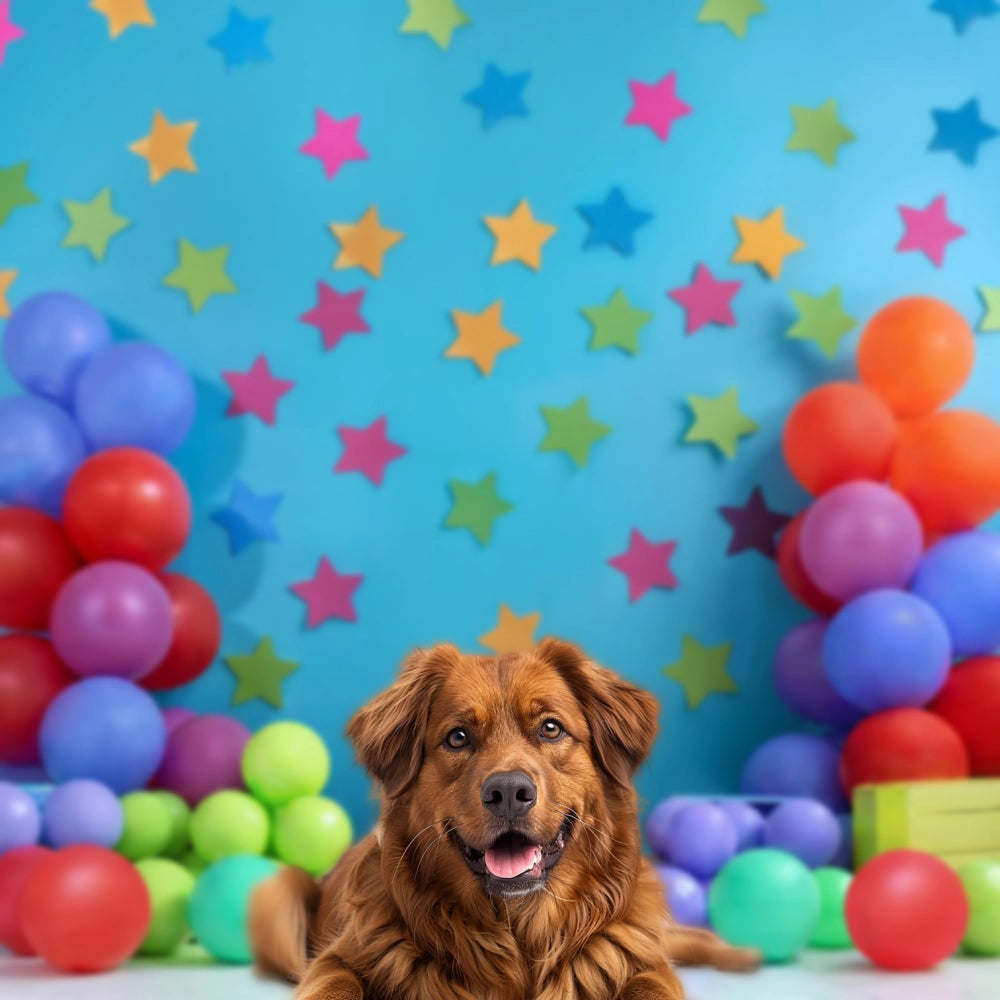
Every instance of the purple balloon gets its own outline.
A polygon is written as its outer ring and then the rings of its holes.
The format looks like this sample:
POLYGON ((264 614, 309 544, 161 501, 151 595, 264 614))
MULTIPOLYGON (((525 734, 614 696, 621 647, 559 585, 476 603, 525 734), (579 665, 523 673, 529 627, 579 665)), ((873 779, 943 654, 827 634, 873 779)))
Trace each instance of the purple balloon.
POLYGON ((667 845, 670 858, 673 864, 700 878, 712 877, 737 851, 737 830, 725 811, 710 802, 695 801, 678 810, 671 821, 667 833, 667 845))
POLYGON ((741 791, 748 796, 782 796, 814 798, 822 802, 835 811, 846 811, 847 801, 840 779, 838 751, 826 740, 809 734, 789 733, 771 738, 759 746, 746 761, 741 776, 741 791))
POLYGON ((197 717, 197 713, 190 709, 178 706, 173 706, 162 709, 163 720, 166 726, 168 736, 179 726, 190 719, 197 717))
POLYGON ((749 803, 736 799, 727 799, 717 802, 718 807, 728 815, 737 832, 737 852, 761 846, 763 841, 764 819, 760 812, 749 803))
POLYGON ((810 868, 817 868, 828 864, 837 852, 841 838, 841 829, 838 819, 828 807, 814 799, 792 799, 779 805, 768 816, 765 828, 765 846, 787 851, 794 855, 810 868))
POLYGON ((165 589, 152 573, 133 563, 110 560, 94 563, 77 571, 58 592, 50 616, 51 637, 56 650, 67 665, 82 677, 107 675, 136 680, 150 672, 166 655, 173 637, 173 615, 171 601, 165 589))
POLYGON ((905 586, 913 575, 921 555, 923 543, 922 527, 914 510, 904 498, 889 487, 871 481, 852 481, 833 488, 814 501, 804 517, 800 539, 800 554, 804 570, 820 589, 840 601, 848 601, 863 593, 880 588, 905 586))
POLYGON ((193 807, 209 794, 224 789, 245 789, 241 767, 243 750, 251 735, 249 729, 229 716, 210 714, 196 717, 179 725, 169 736, 161 768, 155 777, 158 786, 176 793, 193 807))
POLYGON ((58 786, 47 798, 43 812, 43 829, 46 842, 54 847, 59 848, 73 844, 93 844, 113 848, 120 839, 124 824, 124 817, 120 802, 112 790, 102 783, 89 779, 75 779, 58 786))
POLYGON ((674 866, 665 864, 656 864, 656 870, 663 884, 667 903, 675 923, 686 926, 703 927, 707 926, 707 894, 701 883, 687 872, 674 866))
POLYGON ((41 818, 39 810, 33 798, 19 786, 5 782, 0 782, 0 854, 15 848, 32 845, 38 842, 41 829, 41 818))
POLYGON ((647 840, 652 851, 661 859, 665 861, 669 860, 667 837, 669 826, 675 814, 682 808, 694 800, 688 797, 680 796, 672 796, 658 802, 649 813, 646 819, 644 828, 647 840))

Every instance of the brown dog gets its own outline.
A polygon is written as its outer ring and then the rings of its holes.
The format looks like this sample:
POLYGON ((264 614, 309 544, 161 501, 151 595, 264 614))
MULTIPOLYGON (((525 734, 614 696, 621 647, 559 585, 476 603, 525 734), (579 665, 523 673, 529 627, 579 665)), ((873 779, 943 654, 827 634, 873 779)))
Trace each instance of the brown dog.
POLYGON ((590 661, 573 645, 548 638, 532 653, 492 657, 464 655, 447 645, 411 655, 396 682, 357 714, 347 728, 361 762, 382 786, 383 810, 375 830, 349 850, 331 873, 318 883, 297 869, 287 869, 257 889, 251 906, 250 933, 259 969, 299 983, 296 1000, 682 1000, 684 994, 671 961, 740 970, 758 965, 756 952, 728 947, 710 933, 671 925, 658 875, 642 857, 632 776, 649 751, 656 731, 657 706, 653 697, 590 661))

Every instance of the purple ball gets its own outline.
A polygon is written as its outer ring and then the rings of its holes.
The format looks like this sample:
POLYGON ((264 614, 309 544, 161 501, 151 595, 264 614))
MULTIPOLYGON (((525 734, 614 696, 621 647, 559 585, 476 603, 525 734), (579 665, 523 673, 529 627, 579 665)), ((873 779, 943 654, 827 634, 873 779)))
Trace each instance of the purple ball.
POLYGON ((674 866, 665 864, 656 864, 656 870, 663 884, 666 900, 674 922, 680 925, 704 928, 707 924, 707 894, 702 884, 687 872, 674 866))
POLYGON ((838 751, 828 741, 816 736, 798 733, 788 733, 771 738, 758 746, 745 763, 740 782, 742 793, 749 796, 807 797, 817 799, 835 811, 844 811, 847 807, 847 800, 840 780, 838 751))
POLYGON ((803 798, 790 800, 779 805, 768 816, 765 828, 765 845, 792 853, 811 869, 821 867, 829 863, 836 853, 841 839, 841 828, 837 818, 830 809, 818 801, 803 798))
POLYGON ((41 830, 41 818, 39 810, 33 798, 19 786, 6 782, 0 782, 0 855, 11 849, 37 844, 41 830))
POLYGON ((667 847, 673 864, 700 878, 712 877, 737 851, 737 830, 725 811, 710 802, 694 801, 678 810, 671 821, 667 831, 667 847))
POLYGON ((105 784, 89 779, 75 779, 60 785, 49 796, 43 809, 43 828, 46 842, 56 848, 77 844, 93 844, 113 848, 120 838, 124 823, 123 812, 118 798, 105 784))
POLYGON ((223 789, 245 789, 241 767, 243 750, 251 735, 249 729, 236 720, 227 716, 210 714, 196 717, 180 724, 169 736, 162 765, 156 777, 157 785, 179 795, 192 807, 210 794, 223 789))
POLYGON ((168 736, 179 726, 190 719, 197 717, 197 713, 190 709, 178 706, 173 706, 162 709, 163 720, 166 726, 168 736))
POLYGON ((837 850, 829 863, 829 867, 834 867, 850 871, 854 869, 853 844, 853 816, 847 812, 836 815, 840 832, 840 838, 837 850))
POLYGON ((649 813, 645 822, 645 834, 651 849, 659 858, 665 861, 669 860, 667 841, 667 834, 670 823, 679 810, 694 800, 688 797, 680 796, 672 796, 658 802, 649 813))
POLYGON ((737 833, 737 853, 749 849, 761 846, 763 842, 763 835, 765 822, 763 817, 758 810, 748 803, 737 799, 727 799, 717 802, 718 807, 726 813, 732 822, 737 833))

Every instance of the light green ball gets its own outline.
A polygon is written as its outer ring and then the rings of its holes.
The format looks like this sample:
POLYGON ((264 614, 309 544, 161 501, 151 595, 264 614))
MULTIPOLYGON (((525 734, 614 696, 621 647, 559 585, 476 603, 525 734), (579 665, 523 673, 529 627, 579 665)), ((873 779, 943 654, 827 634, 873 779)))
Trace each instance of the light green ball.
POLYGON ((970 920, 961 944, 966 952, 982 956, 1000 956, 1000 861, 980 860, 964 864, 958 872, 970 904, 970 920))
POLYGON ((329 754, 321 737, 312 729, 300 723, 287 721, 268 724, 252 736, 245 747, 242 759, 242 773, 247 786, 259 800, 272 807, 280 807, 297 798, 319 794, 329 778, 331 764, 329 754))
POLYGON ((135 866, 146 885, 151 899, 152 917, 148 932, 139 948, 139 954, 161 956, 171 954, 184 939, 189 930, 185 907, 196 883, 194 875, 176 861, 158 858, 149 858, 137 862, 135 866))
POLYGON ((184 867, 197 879, 208 866, 206 862, 201 858, 193 848, 191 848, 181 855, 178 861, 184 867))
POLYGON ((263 806, 246 793, 233 790, 224 790, 212 794, 201 801, 192 814, 190 826, 191 842, 199 857, 209 864, 234 854, 261 855, 267 849, 270 832, 270 819, 263 806))
POLYGON ((191 811, 186 802, 179 795, 167 790, 157 790, 152 793, 160 799, 168 808, 171 818, 171 832, 167 843, 162 852, 164 856, 174 858, 180 857, 188 848, 191 811))
POLYGON ((820 891, 809 869, 796 856, 769 847, 742 852, 727 863, 713 881, 709 895, 709 911, 712 927, 729 944, 758 948, 767 962, 783 962, 791 960, 810 940, 820 916, 820 891))
POLYGON ((351 844, 353 837, 352 823, 345 810, 336 802, 328 798, 317 796, 307 796, 295 800, 277 811, 274 830, 274 849, 279 858, 289 864, 299 867, 316 876, 324 874, 332 868, 351 844))
POLYGON ((125 794, 120 800, 124 820, 122 833, 115 847, 116 851, 132 861, 156 857, 162 854, 170 841, 173 823, 170 809, 157 793, 149 791, 136 791, 125 794))
POLYGON ((819 921, 809 941, 811 947, 833 950, 846 949, 853 947, 845 917, 845 900, 852 878, 851 874, 843 869, 824 867, 814 871, 813 875, 820 893, 820 914, 819 921))

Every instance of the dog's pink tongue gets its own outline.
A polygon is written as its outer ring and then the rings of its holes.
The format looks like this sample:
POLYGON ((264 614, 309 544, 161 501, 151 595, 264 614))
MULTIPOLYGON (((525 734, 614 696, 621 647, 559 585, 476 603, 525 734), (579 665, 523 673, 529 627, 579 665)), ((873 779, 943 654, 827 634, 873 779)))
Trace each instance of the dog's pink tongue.
POLYGON ((502 878, 513 878, 530 870, 541 860, 542 855, 541 846, 535 845, 515 846, 509 843, 502 843, 485 850, 485 862, 488 869, 494 876, 502 878))

